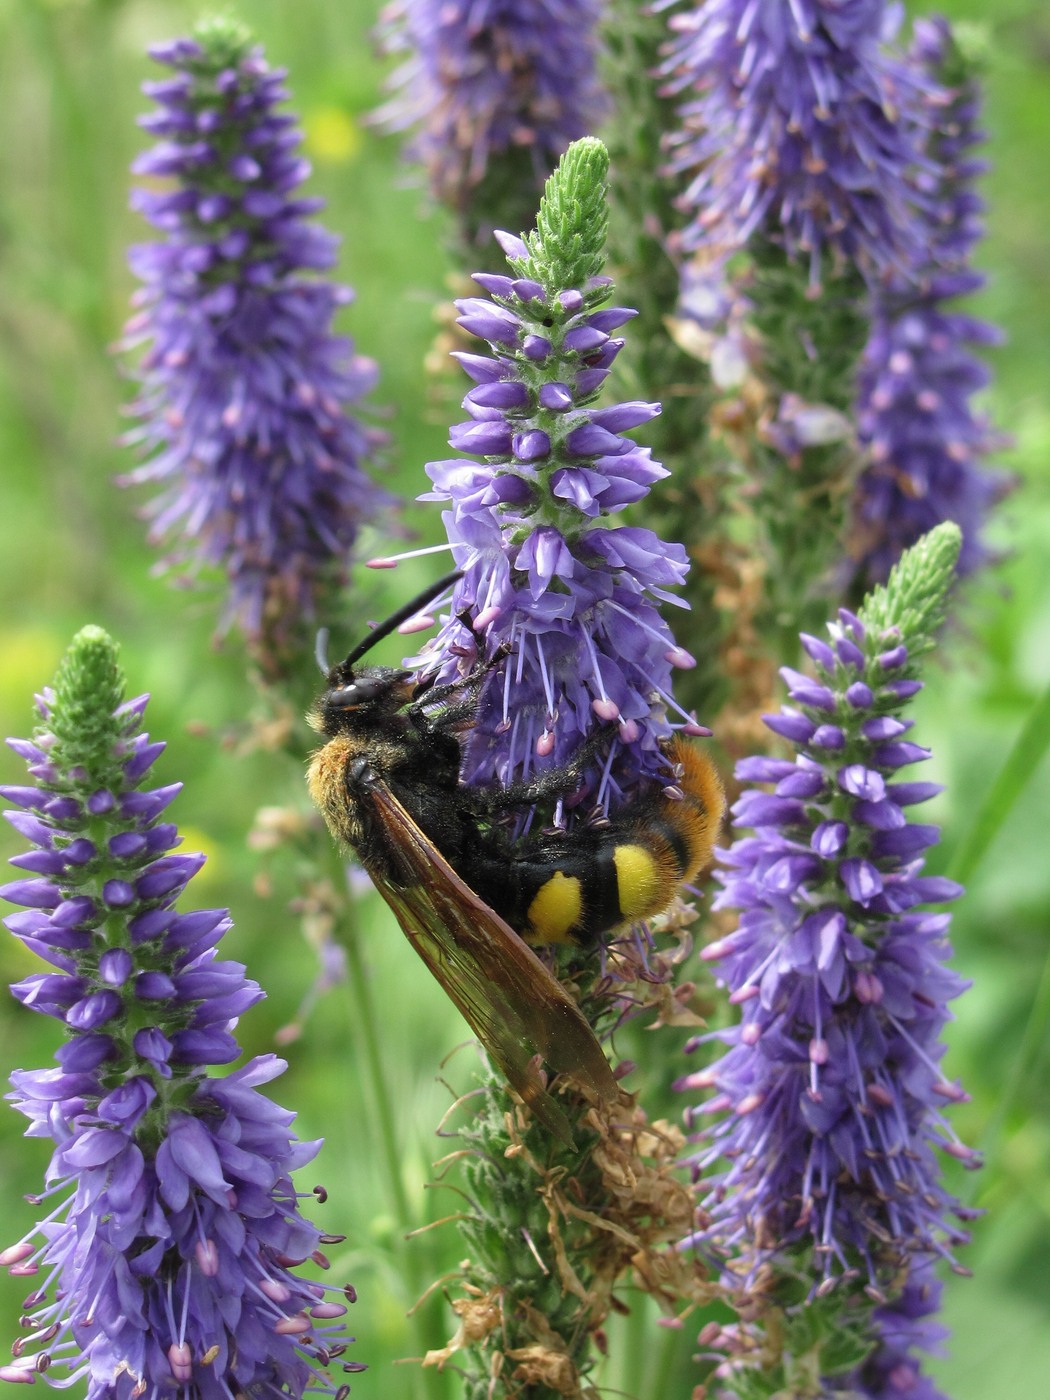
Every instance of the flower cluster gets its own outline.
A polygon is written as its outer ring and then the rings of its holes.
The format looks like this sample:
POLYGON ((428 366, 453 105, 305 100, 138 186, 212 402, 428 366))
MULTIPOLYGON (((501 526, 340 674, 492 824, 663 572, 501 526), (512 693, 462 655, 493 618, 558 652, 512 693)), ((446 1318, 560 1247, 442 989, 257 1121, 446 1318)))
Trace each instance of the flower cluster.
MULTIPOLYGON (((921 1370, 921 1353, 936 1353, 948 1330, 935 1319, 940 1307, 942 1287, 928 1261, 912 1268, 898 1297, 874 1310, 872 1316, 877 1344, 858 1371, 851 1377, 846 1394, 869 1400, 895 1400, 902 1395, 911 1400, 946 1400, 945 1396, 921 1370)), ((830 1395, 840 1393, 831 1388, 830 1395)))
POLYGON ((134 173, 166 182, 136 189, 132 204, 162 233, 162 240, 132 248, 130 266, 143 283, 121 348, 149 344, 138 371, 143 390, 132 410, 141 425, 126 437, 150 457, 126 482, 164 482, 166 489, 150 506, 153 539, 179 538, 173 562, 219 565, 229 577, 226 622, 236 619, 250 638, 282 638, 294 620, 310 613, 321 581, 340 573, 362 522, 384 499, 363 471, 375 438, 344 411, 373 385, 376 369, 330 329, 333 317, 351 291, 315 276, 334 263, 336 240, 309 220, 321 202, 294 194, 309 172, 292 115, 276 109, 286 97, 283 70, 272 70, 238 25, 213 21, 192 37, 157 46, 150 51, 173 75, 144 86, 158 108, 141 122, 159 141, 135 163, 134 173))
POLYGON ((989 552, 980 534, 990 508, 1009 485, 1005 474, 982 467, 981 459, 1003 443, 971 402, 991 377, 975 351, 1001 340, 996 327, 950 308, 950 303, 981 288, 985 278, 967 264, 982 231, 980 216, 983 206, 972 185, 985 167, 972 153, 983 138, 977 127, 980 105, 979 89, 954 43, 946 20, 917 21, 912 58, 917 71, 927 74, 932 95, 927 192, 932 208, 926 260, 909 279, 897 279, 875 292, 871 333, 859 376, 857 414, 861 438, 872 458, 855 487, 852 553, 858 575, 866 583, 881 581, 904 549, 944 519, 956 520, 964 533, 959 572, 968 573, 985 561, 989 552))
POLYGON ((467 745, 464 782, 507 782, 544 767, 564 765, 598 724, 617 725, 612 753, 592 800, 617 806, 622 790, 644 776, 666 780, 666 763, 658 743, 669 735, 673 669, 692 664, 657 611, 657 600, 678 601, 666 590, 681 583, 688 567, 685 550, 638 526, 614 528, 608 518, 641 499, 666 471, 623 433, 658 414, 660 405, 633 401, 602 408, 592 406, 624 341, 613 334, 635 313, 608 305, 611 281, 599 274, 603 253, 560 260, 552 230, 560 228, 553 206, 577 209, 562 242, 571 248, 583 229, 599 250, 603 247, 605 149, 597 140, 576 142, 551 180, 532 241, 499 233, 512 275, 476 275, 492 299, 468 298, 458 303, 462 328, 490 341, 491 355, 458 355, 476 385, 463 400, 471 419, 451 429, 450 445, 484 459, 457 458, 427 465, 435 489, 424 498, 451 503, 444 520, 462 578, 456 588, 451 616, 421 661, 442 680, 452 680, 475 665, 480 641, 488 658, 505 649, 511 658, 498 685, 487 684, 467 745))
POLYGON ((125 703, 113 642, 97 628, 85 628, 75 640, 55 683, 39 702, 42 725, 32 742, 10 741, 27 763, 34 784, 2 790, 18 808, 7 817, 33 848, 11 862, 28 874, 2 888, 3 897, 25 909, 6 920, 11 932, 50 966, 13 986, 22 1005, 60 1021, 68 1033, 53 1069, 16 1071, 10 1098, 31 1123, 27 1134, 56 1140, 43 1199, 55 1202, 40 1226, 0 1255, 13 1274, 41 1280, 25 1302, 27 1333, 0 1378, 26 1382, 42 1371, 60 1385, 83 1384, 89 1400, 129 1400, 140 1394, 176 1393, 211 1400, 252 1393, 300 1396, 308 1386, 342 1396, 325 1369, 346 1349, 341 1322, 353 1289, 329 1289, 298 1277, 295 1266, 311 1257, 322 1265, 324 1236, 302 1216, 289 1173, 315 1156, 318 1144, 297 1142, 288 1127, 294 1117, 259 1092, 284 1066, 267 1054, 220 1078, 209 1078, 204 1067, 236 1060, 235 1020, 263 995, 240 964, 217 960, 215 948, 231 924, 224 909, 178 913, 173 906, 204 857, 171 853, 181 838, 162 815, 181 785, 146 787, 146 776, 165 745, 151 742, 141 726, 146 696, 125 703))
POLYGON ((391 81, 399 95, 378 114, 391 129, 419 128, 406 153, 425 167, 433 194, 460 214, 468 214, 484 181, 499 186, 485 198, 492 211, 478 211, 482 224, 498 210, 502 224, 519 228, 531 215, 546 176, 570 143, 594 130, 606 105, 596 71, 599 0, 400 0, 383 11, 380 31, 388 51, 410 53, 391 81), (510 216, 520 205, 521 217, 510 216))
MULTIPOLYGON (((707 1183, 710 1223, 695 1241, 738 1258, 733 1270, 750 1276, 762 1260, 802 1246, 812 1251, 812 1287, 858 1276, 875 1297, 883 1297, 905 1262, 946 1255, 964 1238, 947 1218, 966 1215, 940 1182, 933 1149, 941 1148, 972 1166, 977 1159, 952 1134, 938 1106, 964 1097, 939 1069, 948 1004, 966 985, 946 966, 948 915, 919 908, 960 894, 953 881, 923 874, 924 851, 937 840, 937 827, 908 821, 907 810, 940 791, 933 783, 900 779, 901 770, 929 756, 906 735, 912 724, 899 713, 921 686, 913 665, 924 639, 871 606, 861 618, 842 610, 828 642, 802 637, 817 677, 784 669, 793 706, 767 718, 767 727, 796 747, 795 758, 763 757, 742 761, 736 775, 747 787, 734 809, 737 826, 753 828, 725 853, 718 907, 740 910, 738 929, 706 950, 744 1014, 740 1025, 725 1034, 731 1048, 714 1065, 683 1081, 684 1086, 716 1089, 705 1110, 729 1113, 703 1134, 694 1164, 707 1183)), ((900 567, 896 597, 938 599, 947 590, 919 568, 900 567)), ((904 560, 958 552, 958 530, 946 524, 904 560)))
POLYGON ((895 267, 906 271, 920 260, 923 234, 912 173, 918 162, 912 109, 917 103, 917 85, 907 66, 884 50, 888 10, 885 0, 796 0, 792 4, 756 3, 752 0, 712 0, 670 18, 673 39, 663 69, 669 91, 686 96, 679 110, 682 128, 670 138, 670 169, 695 173, 681 200, 691 219, 683 234, 684 248, 712 247, 731 253, 758 233, 782 244, 789 254, 809 257, 811 284, 819 285, 824 254, 860 268, 869 276, 895 267))

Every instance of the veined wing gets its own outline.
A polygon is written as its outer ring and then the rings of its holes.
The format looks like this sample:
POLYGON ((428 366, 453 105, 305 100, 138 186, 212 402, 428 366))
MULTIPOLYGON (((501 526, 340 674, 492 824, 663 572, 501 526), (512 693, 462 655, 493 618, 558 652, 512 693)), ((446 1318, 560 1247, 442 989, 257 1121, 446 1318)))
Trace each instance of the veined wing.
POLYGON ((566 1143, 573 1142, 567 1119, 544 1086, 537 1061, 583 1082, 605 1101, 616 1098, 617 1086, 608 1062, 593 1031, 574 1000, 532 949, 460 878, 388 788, 379 783, 367 794, 385 834, 384 849, 400 862, 402 879, 395 880, 381 870, 368 870, 412 944, 508 1080, 540 1121, 566 1143))

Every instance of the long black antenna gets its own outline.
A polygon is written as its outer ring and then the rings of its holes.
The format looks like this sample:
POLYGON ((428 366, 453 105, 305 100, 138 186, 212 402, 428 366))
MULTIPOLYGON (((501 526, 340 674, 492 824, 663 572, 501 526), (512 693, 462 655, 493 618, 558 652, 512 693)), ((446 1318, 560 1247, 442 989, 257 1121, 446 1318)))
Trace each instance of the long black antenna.
POLYGON ((338 668, 342 671, 348 670, 377 643, 394 631, 462 577, 463 570, 454 570, 441 578, 378 625, 359 643, 350 652, 338 668))

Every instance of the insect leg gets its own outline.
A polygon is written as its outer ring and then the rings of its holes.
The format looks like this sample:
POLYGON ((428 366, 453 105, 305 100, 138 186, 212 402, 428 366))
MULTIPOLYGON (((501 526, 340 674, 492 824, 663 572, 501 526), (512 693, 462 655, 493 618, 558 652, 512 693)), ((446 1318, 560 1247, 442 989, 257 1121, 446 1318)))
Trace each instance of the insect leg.
POLYGON ((465 676, 439 686, 425 680, 415 689, 413 702, 404 711, 415 727, 428 737, 442 730, 448 730, 471 723, 476 715, 479 690, 486 676, 503 661, 511 649, 508 643, 502 643, 490 659, 465 676), (452 696, 464 696, 457 704, 443 707, 436 715, 430 712, 452 696))
POLYGON ((593 731, 568 763, 545 771, 529 779, 524 779, 500 788, 472 789, 472 803, 487 814, 528 806, 549 797, 562 795, 578 785, 588 764, 605 748, 615 733, 611 725, 593 731))

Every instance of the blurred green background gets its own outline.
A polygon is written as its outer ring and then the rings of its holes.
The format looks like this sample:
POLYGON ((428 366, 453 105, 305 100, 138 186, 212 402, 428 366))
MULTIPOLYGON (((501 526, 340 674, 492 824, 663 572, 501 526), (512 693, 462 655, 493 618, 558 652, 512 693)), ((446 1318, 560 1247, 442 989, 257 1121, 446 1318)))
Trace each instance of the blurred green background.
MULTIPOLYGON (((0 568, 0 733, 29 735, 32 692, 48 682, 73 632, 92 620, 120 641, 131 692, 152 691, 147 727, 169 743, 157 779, 186 783, 173 811, 189 848, 209 854, 188 906, 230 905, 236 925, 225 946, 270 994, 239 1028, 247 1053, 270 1051, 311 987, 317 967, 292 911, 297 872, 291 856, 262 857, 246 844, 256 809, 271 804, 308 808, 299 772, 279 753, 238 753, 235 741, 256 703, 236 637, 219 650, 212 643, 217 591, 177 592, 158 576, 135 511, 145 498, 111 484, 132 459, 116 442, 128 393, 109 351, 126 316, 131 285, 124 248, 147 233, 127 208, 128 164, 145 143, 135 124, 149 43, 187 31, 202 9, 173 0, 0 0, 0 467, 4 528, 0 568)), ((954 631, 916 709, 916 737, 935 748, 934 775, 948 786, 936 809, 946 831, 931 868, 965 875, 970 890, 953 915, 958 968, 975 984, 956 1009, 947 1068, 974 1096, 952 1115, 959 1134, 988 1153, 984 1172, 952 1183, 986 1212, 963 1259, 976 1277, 949 1281, 945 1315, 954 1335, 936 1378, 954 1400, 1045 1394, 1050 1365, 1050 1042, 1050 798, 1045 750, 1050 723, 1050 336, 1050 202, 1045 160, 1050 133, 1050 15, 1039 0, 957 0, 942 8, 954 19, 987 21, 991 37, 987 92, 989 234, 979 256, 991 279, 975 310, 1006 328, 1008 343, 996 352, 988 410, 1015 441, 1003 458, 1023 479, 994 528, 1007 561, 968 590, 954 631)), ((324 997, 286 1053, 291 1065, 274 1096, 298 1110, 300 1135, 327 1143, 300 1185, 323 1181, 331 1193, 319 1222, 348 1241, 332 1251, 334 1275, 357 1284, 355 1355, 373 1368, 353 1383, 356 1395, 453 1396, 455 1378, 391 1363, 450 1336, 454 1323, 437 1296, 411 1328, 404 1315, 424 1287, 455 1267, 460 1254, 452 1225, 404 1242, 406 1230, 457 1210, 453 1192, 425 1187, 432 1162, 456 1145, 434 1135, 451 1098, 437 1067, 466 1032, 375 897, 359 904, 366 975, 385 1036, 381 1055, 403 1179, 396 1190, 380 1148, 358 1016, 344 987, 324 997)), ((309 190, 327 198, 326 225, 344 236, 339 275, 359 293, 341 324, 382 367, 377 401, 392 436, 393 485, 409 498, 426 487, 422 463, 447 455, 448 404, 428 384, 423 364, 448 274, 443 224, 398 158, 398 142, 363 125, 385 74, 367 38, 378 6, 371 0, 245 0, 240 15, 255 27, 273 63, 286 65, 315 173, 309 190)), ((17 1238, 34 1219, 21 1195, 40 1188, 47 1144, 21 1139, 22 1118, 0 1113, 0 1180, 10 1207, 4 1240, 17 1238)), ((5 999, 0 1002, 0 1073, 50 1062, 58 1027, 5 999)), ((642 1314, 624 1325, 627 1366, 600 1379, 631 1394, 650 1394, 652 1326, 642 1314)), ((363 572, 349 618, 331 620, 339 644, 392 605, 391 577, 363 572)), ((26 1284, 0 1280, 0 1352, 6 1351, 26 1284)), ((692 1326, 685 1327, 668 1397, 689 1396, 692 1326)), ((0 942, 0 975, 8 982, 34 970, 20 943, 0 942)), ((436 510, 419 507, 413 516, 425 543, 442 538, 436 510)), ((459 1088, 470 1083, 470 1053, 460 1053, 447 1071, 459 1088)), ((20 783, 21 763, 4 750, 0 777, 20 783)), ((19 848, 5 827, 2 855, 19 848)), ((390 547, 378 534, 365 554, 390 547)))

